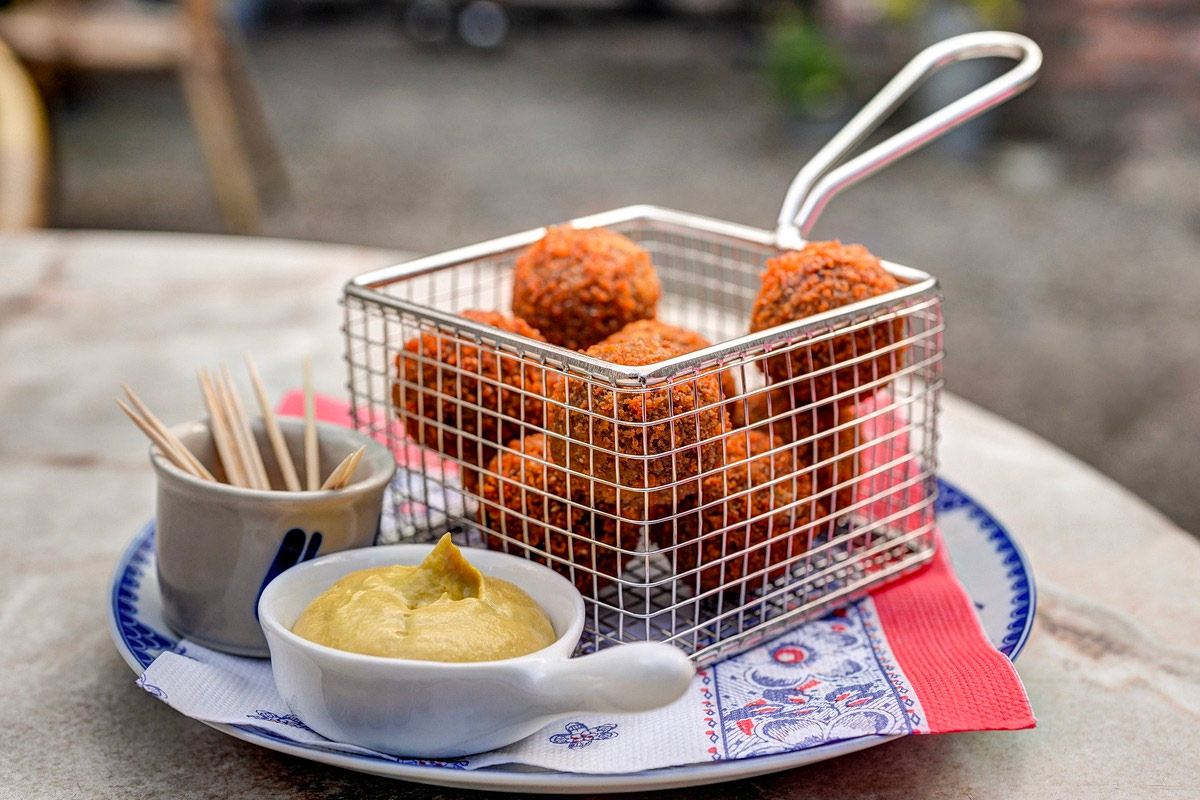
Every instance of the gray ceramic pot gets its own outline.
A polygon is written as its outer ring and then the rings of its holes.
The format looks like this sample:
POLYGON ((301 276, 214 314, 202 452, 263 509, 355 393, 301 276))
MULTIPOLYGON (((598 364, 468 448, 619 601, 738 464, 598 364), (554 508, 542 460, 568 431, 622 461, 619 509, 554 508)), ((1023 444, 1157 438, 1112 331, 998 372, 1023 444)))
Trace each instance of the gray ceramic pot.
MULTIPOLYGON (((279 573, 314 556, 372 545, 378 531, 384 489, 396 471, 392 451, 372 438, 343 427, 318 423, 320 475, 327 476, 344 458, 365 444, 368 448, 348 486, 342 490, 293 492, 252 490, 197 479, 179 470, 152 447, 150 456, 157 475, 156 529, 158 574, 166 622, 181 635, 207 647, 242 656, 268 656, 268 649, 257 619, 257 600, 263 588, 279 573)), ((198 422, 177 427, 173 431, 215 475, 222 477, 207 423, 198 422)), ((279 422, 299 473, 303 474, 303 420, 283 417, 279 422)), ((283 486, 270 444, 260 425, 253 428, 273 486, 283 486)))

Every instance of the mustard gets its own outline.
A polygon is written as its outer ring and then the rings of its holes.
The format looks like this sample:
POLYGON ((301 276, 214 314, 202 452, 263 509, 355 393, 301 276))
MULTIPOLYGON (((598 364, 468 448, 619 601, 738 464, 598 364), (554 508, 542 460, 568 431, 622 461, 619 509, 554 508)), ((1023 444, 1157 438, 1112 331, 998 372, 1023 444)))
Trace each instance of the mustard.
POLYGON ((420 566, 385 566, 358 571, 345 576, 311 602, 294 626, 292 631, 305 639, 341 650, 369 655, 442 662, 470 662, 506 659, 534 652, 551 644, 556 638, 548 617, 529 595, 508 581, 485 577, 468 562, 446 533, 420 566))

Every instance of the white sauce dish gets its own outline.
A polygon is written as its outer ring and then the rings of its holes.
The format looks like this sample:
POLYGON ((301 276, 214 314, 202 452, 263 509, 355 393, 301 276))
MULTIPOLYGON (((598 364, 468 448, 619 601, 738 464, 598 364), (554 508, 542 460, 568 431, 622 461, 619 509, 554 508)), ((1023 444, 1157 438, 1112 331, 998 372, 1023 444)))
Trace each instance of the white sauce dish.
POLYGON ((504 579, 523 589, 546 613, 557 637, 551 645, 528 655, 496 661, 453 663, 369 656, 330 648, 295 635, 291 629, 307 605, 335 582, 353 571, 388 565, 419 565, 434 545, 395 545, 344 551, 310 561, 283 572, 266 587, 259 601, 259 619, 270 649, 273 674, 280 695, 304 724, 328 738, 392 754, 420 758, 450 758, 487 751, 516 742, 550 723, 575 713, 645 712, 669 704, 685 694, 695 670, 684 653, 665 643, 643 643, 615 646, 592 655, 571 659, 584 625, 584 601, 572 583, 545 566, 504 553, 475 549, 463 550, 465 556, 484 576, 504 579))

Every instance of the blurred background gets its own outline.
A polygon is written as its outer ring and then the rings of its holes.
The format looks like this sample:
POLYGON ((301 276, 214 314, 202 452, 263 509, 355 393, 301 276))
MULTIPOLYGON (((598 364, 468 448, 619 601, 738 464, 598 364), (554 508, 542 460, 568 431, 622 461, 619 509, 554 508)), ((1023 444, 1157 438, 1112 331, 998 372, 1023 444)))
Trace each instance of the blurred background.
MULTIPOLYGON (((430 252, 629 203, 649 202, 770 228, 791 176, 904 62, 926 44, 973 29, 1006 28, 1032 35, 1047 53, 1043 77, 1032 91, 836 198, 822 217, 813 236, 860 242, 882 257, 928 270, 941 279, 947 298, 948 389, 1039 433, 1124 484, 1195 534, 1200 528, 1200 300, 1200 5, 1191 0, 823 0, 769 3, 746 0, 232 0, 12 0, 0 15, 0 86, 0 220, 8 230, 39 226, 225 232, 334 241, 430 252)), ((900 112, 891 130, 983 83, 1005 65, 975 62, 953 66, 929 82, 900 112)))

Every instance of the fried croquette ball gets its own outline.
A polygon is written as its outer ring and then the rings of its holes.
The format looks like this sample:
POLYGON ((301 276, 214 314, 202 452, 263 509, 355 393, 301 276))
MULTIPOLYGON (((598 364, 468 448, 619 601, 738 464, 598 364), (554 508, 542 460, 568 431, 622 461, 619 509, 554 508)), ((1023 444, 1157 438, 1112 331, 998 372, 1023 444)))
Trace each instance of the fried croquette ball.
MULTIPOLYGON (((800 251, 792 251, 768 260, 761 278, 762 285, 752 310, 751 332, 759 331, 893 291, 901 285, 896 278, 884 269, 880 261, 859 244, 844 245, 835 240, 826 242, 811 242, 800 251)), ((903 318, 880 323, 809 346, 801 345, 787 353, 766 358, 763 365, 768 375, 776 382, 799 378, 903 341, 905 323, 903 318)), ((894 373, 903 361, 902 351, 893 349, 879 353, 860 362, 795 382, 800 401, 806 403, 831 397, 836 393, 857 389, 894 373)), ((858 390, 857 396, 865 397, 881 386, 858 390)))
POLYGON ((611 548, 618 545, 618 528, 623 540, 619 545, 631 550, 637 547, 639 533, 635 526, 620 525, 614 520, 567 502, 569 495, 568 476, 565 471, 547 463, 546 438, 539 433, 511 443, 494 457, 482 476, 479 521, 485 529, 485 543, 488 549, 509 552, 549 566, 570 579, 584 593, 597 590, 618 576, 623 559, 622 554, 611 548), (568 563, 547 558, 543 553, 550 553, 568 563), (515 544, 496 534, 502 534, 521 544, 515 544), (582 569, 572 570, 571 563, 582 569), (570 531, 577 536, 570 536, 563 531, 570 531), (597 546, 594 541, 610 546, 597 546), (598 576, 584 570, 594 570, 598 576))
MULTIPOLYGON (((619 331, 605 339, 603 344, 640 340, 660 340, 674 347, 679 355, 696 351, 712 345, 710 341, 700 334, 683 327, 672 325, 656 319, 633 321, 619 331)), ((737 386, 731 370, 721 372, 721 385, 724 396, 729 399, 737 396, 737 386)))
MULTIPOLYGON (((786 562, 807 550, 810 530, 806 526, 822 512, 812 500, 811 476, 797 473, 794 451, 782 440, 759 430, 739 430, 725 437, 725 469, 703 479, 694 510, 675 521, 674 538, 681 546, 674 552, 677 576, 700 565, 699 589, 704 592, 724 586, 729 591, 737 591, 745 578, 748 586, 761 585, 764 568, 768 582, 784 575, 786 562)), ((657 533, 659 547, 671 546, 670 531, 657 533)), ((694 576, 683 580, 692 584, 694 576)))
POLYGON ((598 343, 634 320, 654 318, 660 294, 660 284, 648 253, 626 237, 603 228, 577 230, 569 225, 550 227, 545 236, 521 254, 515 263, 512 311, 542 332, 548 341, 572 350, 582 350, 598 343))
POLYGON ((705 337, 696 332, 655 319, 645 319, 631 322, 605 339, 605 343, 647 340, 661 340, 675 347, 680 354, 696 351, 712 344, 705 337))
MULTIPOLYGON (((671 380, 659 388, 618 388, 573 377, 548 381, 547 426, 552 461, 599 480, 591 481, 589 500, 601 506, 615 508, 618 515, 630 520, 651 521, 673 514, 676 501, 698 491, 698 476, 721 465, 720 437, 728 430, 728 419, 723 405, 718 372, 711 371, 671 380)), ((593 346, 585 354, 615 364, 633 366, 653 364, 678 354, 663 341, 635 340, 593 346)))
MULTIPOLYGON (((392 388, 392 401, 403 418, 408 434, 417 442, 475 467, 488 463, 501 443, 521 437, 523 425, 541 427, 544 418, 543 371, 541 365, 452 334, 427 332, 408 341, 396 358, 397 379, 392 388)), ((522 320, 494 312, 464 311, 461 317, 544 342, 539 332, 522 320)), ((476 477, 468 467, 463 470, 464 485, 474 487, 476 477)))
POLYGON ((853 403, 825 403, 818 406, 796 409, 805 404, 797 402, 794 387, 781 387, 748 395, 744 402, 733 403, 731 418, 734 428, 746 428, 763 431, 786 442, 796 443, 797 461, 801 470, 819 465, 814 473, 813 492, 830 511, 845 510, 852 504, 859 470, 858 448, 864 443, 858 439, 861 433, 853 403))
POLYGON ((772 432, 796 443, 797 460, 804 465, 819 465, 815 471, 814 492, 831 512, 845 511, 852 505, 859 472, 858 452, 860 427, 856 422, 856 413, 853 404, 828 403, 811 409, 798 411, 788 417, 782 424, 778 422, 771 428, 772 432))
MULTIPOLYGON (((735 429, 760 427, 770 417, 781 413, 776 404, 786 398, 781 390, 773 390, 757 389, 748 391, 741 400, 731 404, 729 410, 731 427, 735 429)), ((788 407, 790 411, 790 402, 788 407)))

